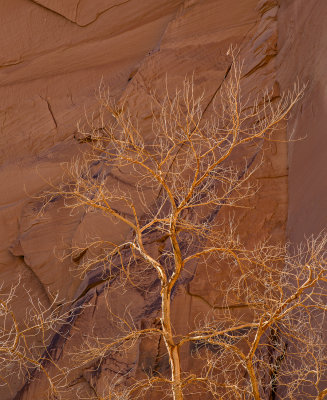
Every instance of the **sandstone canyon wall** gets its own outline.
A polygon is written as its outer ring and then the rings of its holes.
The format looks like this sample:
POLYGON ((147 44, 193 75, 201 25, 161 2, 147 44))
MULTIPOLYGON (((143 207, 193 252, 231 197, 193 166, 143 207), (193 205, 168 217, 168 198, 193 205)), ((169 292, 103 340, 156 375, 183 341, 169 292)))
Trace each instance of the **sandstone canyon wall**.
MULTIPOLYGON (((301 142, 278 142, 266 149, 262 168, 255 173, 261 187, 249 208, 238 213, 241 236, 249 244, 264 238, 302 240, 304 234, 316 233, 326 226, 326 213, 324 209, 327 193, 325 178, 326 106, 327 34, 326 30, 327 4, 324 0, 31 0, 2 0, 0 6, 1 52, 0 56, 1 128, 1 169, 1 229, 0 276, 4 290, 20 279, 21 284, 15 300, 16 314, 23 319, 26 296, 23 286, 46 304, 52 295, 58 294, 58 302, 77 300, 90 302, 94 307, 75 318, 72 329, 76 345, 92 326, 100 326, 103 335, 108 334, 102 310, 106 307, 101 288, 103 283, 96 275, 82 282, 72 271, 75 264, 69 259, 61 260, 56 256, 74 243, 80 243, 87 233, 100 231, 109 239, 125 238, 127 231, 116 226, 101 225, 97 217, 84 214, 70 215, 59 199, 42 217, 38 213, 41 204, 37 197, 47 185, 47 181, 59 182, 62 172, 61 163, 70 160, 79 150, 80 145, 76 137, 76 123, 97 110, 96 91, 101 81, 110 87, 111 95, 118 99, 127 93, 133 109, 145 126, 150 112, 146 105, 151 90, 163 91, 166 75, 172 87, 181 83, 186 75, 193 75, 196 89, 205 91, 205 114, 210 115, 213 100, 230 69, 230 59, 225 55, 231 44, 238 47, 244 63, 242 83, 245 92, 252 96, 266 87, 272 87, 276 96, 290 87, 296 79, 308 83, 305 98, 296 108, 286 127, 280 131, 281 138, 294 131, 294 138, 305 137, 301 142)), ((175 298, 176 309, 183 310, 176 316, 176 329, 181 329, 200 312, 205 312, 219 301, 203 276, 198 272, 194 278, 175 298)), ((71 387, 85 397, 93 387, 101 392, 109 366, 105 365, 96 375, 87 370, 77 370, 70 378, 71 387)), ((11 390, 0 388, 0 399, 41 399, 44 382, 24 383, 24 376, 10 382, 11 390)), ((127 359, 112 368, 149 368, 156 361, 158 345, 144 343, 127 359)), ((115 294, 114 301, 121 307, 132 298, 138 321, 153 317, 149 300, 135 292, 115 294)), ((58 351, 58 361, 62 366, 70 364, 65 342, 59 339, 52 344, 58 351)))
POLYGON ((289 144, 289 177, 288 181, 289 189, 288 222, 287 227, 288 237, 293 241, 301 242, 304 235, 319 234, 326 226, 327 221, 325 207, 327 201, 326 168, 326 152, 319 150, 325 148, 326 142, 326 66, 327 28, 323 21, 326 20, 327 13, 326 4, 322 1, 281 1, 278 22, 278 29, 279 33, 277 62, 278 66, 278 80, 283 88, 288 87, 296 78, 307 84, 305 97, 288 123, 288 133, 295 140, 289 144))

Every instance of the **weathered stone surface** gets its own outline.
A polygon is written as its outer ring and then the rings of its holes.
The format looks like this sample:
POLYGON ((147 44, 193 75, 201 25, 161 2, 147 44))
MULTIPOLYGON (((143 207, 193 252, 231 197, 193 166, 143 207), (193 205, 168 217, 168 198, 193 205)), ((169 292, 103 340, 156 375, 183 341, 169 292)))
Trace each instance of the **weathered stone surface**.
POLYGON ((302 84, 307 84, 304 99, 296 108, 288 124, 289 137, 294 140, 289 145, 289 214, 287 228, 287 234, 291 241, 301 242, 305 236, 316 235, 326 228, 327 220, 327 214, 325 208, 327 200, 326 165, 326 150, 327 99, 326 95, 327 79, 326 75, 327 61, 325 56, 327 49, 327 28, 325 23, 327 15, 327 4, 323 0, 313 1, 300 1, 281 2, 278 24, 279 30, 279 50, 277 58, 278 72, 278 77, 282 90, 291 89, 294 82, 298 81, 302 84))
MULTIPOLYGON (((126 96, 146 135, 150 135, 149 93, 155 89, 159 95, 164 93, 166 75, 170 89, 180 85, 185 77, 194 74, 195 89, 199 93, 205 91, 205 118, 210 116, 213 100, 230 68, 230 60, 226 53, 231 44, 238 47, 244 63, 242 86, 245 94, 253 98, 266 87, 273 88, 273 97, 291 86, 298 76, 301 82, 309 81, 306 96, 288 123, 287 130, 307 139, 290 144, 288 172, 286 126, 279 133, 281 141, 265 148, 262 166, 255 174, 261 186, 248 208, 238 211, 235 217, 238 222, 242 239, 251 247, 256 241, 271 237, 273 241, 285 240, 288 217, 288 237, 299 241, 304 233, 318 232, 326 225, 325 212, 314 205, 315 199, 326 199, 327 193, 324 176, 324 149, 326 118, 326 38, 324 21, 327 15, 327 6, 324 0, 301 0, 280 2, 276 0, 77 0, 2 0, 0 7, 1 54, 0 59, 1 130, 0 143, 1 216, 0 279, 7 288, 20 279, 45 304, 49 302, 49 295, 59 294, 60 301, 77 299, 91 306, 74 319, 70 334, 74 339, 67 343, 61 339, 53 343, 61 367, 72 365, 68 352, 79 347, 83 336, 94 330, 103 337, 114 334, 114 325, 106 320, 107 301, 104 289, 103 277, 95 272, 82 282, 76 275, 77 262, 57 258, 74 245, 83 245, 87 235, 100 235, 114 241, 122 240, 129 233, 123 228, 94 214, 76 213, 71 217, 59 198, 41 215, 39 195, 49 180, 57 183, 62 173, 61 163, 70 159, 80 151, 81 145, 74 139, 77 121, 97 110, 95 94, 102 78, 115 98, 126 96)), ((105 359, 100 372, 92 373, 90 366, 75 370, 70 378, 72 391, 64 398, 75 399, 77 389, 81 396, 91 395, 95 388, 100 393, 116 370, 134 368, 137 377, 158 363, 161 343, 143 341, 132 350, 127 359, 115 360, 114 367, 105 359)), ((182 332, 201 313, 209 312, 212 306, 219 306, 220 296, 215 289, 215 281, 228 278, 230 271, 217 271, 209 276, 198 266, 193 280, 179 290, 174 300, 176 332, 182 332)), ((135 322, 140 325, 156 321, 158 307, 153 296, 141 294, 134 288, 128 287, 128 292, 115 290, 110 301, 118 315, 132 303, 135 322)), ((23 386, 23 379, 11 382, 11 391, 0 389, 1 399, 44 399, 46 383, 41 377, 38 382, 23 386)), ((24 316, 25 294, 22 290, 15 299, 18 319, 24 316)), ((193 360, 185 353, 186 367, 191 369, 193 360)), ((152 276, 147 276, 144 283, 156 286, 152 276)), ((164 370, 165 360, 156 368, 164 370)))

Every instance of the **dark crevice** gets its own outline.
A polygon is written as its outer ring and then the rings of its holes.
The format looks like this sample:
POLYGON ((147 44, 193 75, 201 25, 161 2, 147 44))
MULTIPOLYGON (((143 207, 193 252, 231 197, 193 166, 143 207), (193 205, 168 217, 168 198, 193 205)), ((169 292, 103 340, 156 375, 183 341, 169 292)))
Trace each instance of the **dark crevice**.
POLYGON ((231 70, 233 63, 231 63, 228 67, 225 73, 224 77, 218 87, 215 91, 214 93, 207 104, 203 111, 202 116, 203 117, 207 110, 214 100, 217 94, 221 88, 224 82, 228 76, 231 70))
POLYGON ((64 15, 57 11, 53 10, 53 9, 46 6, 47 5, 42 4, 35 0, 31 0, 33 3, 45 9, 50 12, 55 14, 63 18, 71 23, 75 25, 79 25, 76 22, 70 19, 64 15))
MULTIPOLYGON (((102 283, 109 282, 107 281, 113 278, 111 277, 107 278, 103 278, 99 280, 97 280, 93 282, 88 285, 87 286, 83 291, 74 301, 74 303, 75 303, 81 299, 92 289, 98 286, 104 284, 102 283)), ((99 294, 97 291, 97 295, 99 294)))
POLYGON ((90 390, 96 397, 95 397, 96 399, 100 398, 97 393, 95 389, 87 379, 82 375, 80 375, 69 384, 68 387, 71 388, 82 382, 86 383, 88 386, 90 390))
POLYGON ((58 125, 53 112, 51 105, 48 100, 48 99, 45 98, 41 96, 39 97, 47 103, 47 105, 48 109, 54 123, 57 130, 58 125))
POLYGON ((79 27, 86 27, 97 21, 98 18, 105 13, 112 9, 116 7, 118 7, 125 4, 129 2, 131 0, 127 0, 121 3, 117 4, 116 4, 98 13, 94 19, 86 24, 77 24, 79 23, 75 22, 79 27))
POLYGON ((76 7, 75 14, 75 21, 67 17, 59 12, 52 9, 52 8, 45 6, 47 5, 42 4, 35 0, 30 0, 33 2, 43 8, 61 17, 79 27, 83 28, 88 26, 97 21, 99 17, 108 11, 114 8, 125 4, 129 2, 131 0, 125 0, 125 1, 118 4, 113 5, 102 11, 98 13, 94 19, 89 22, 85 24, 79 24, 77 21, 78 9, 80 4, 80 0, 78 3, 76 7))
POLYGON ((250 305, 246 303, 234 304, 222 306, 220 306, 213 304, 213 305, 202 296, 191 292, 188 284, 187 286, 186 293, 192 297, 195 297, 201 300, 207 304, 211 309, 218 310, 224 310, 240 308, 248 308, 250 305))
MULTIPOLYGON (((77 318, 83 311, 85 307, 85 303, 89 302, 93 296, 92 295, 85 297, 74 306, 69 313, 69 314, 64 323, 54 335, 50 343, 47 347, 42 355, 39 360, 40 364, 45 368, 53 363, 53 361, 56 362, 60 359, 63 353, 64 346, 69 337, 71 329, 74 323, 77 318)), ((31 383, 35 382, 35 378, 41 373, 39 368, 32 368, 26 375, 25 383, 21 389, 17 392, 13 400, 22 400, 31 383)))
POLYGON ((17 65, 23 63, 24 61, 20 59, 19 60, 9 61, 8 62, 1 65, 0 64, 0 68, 4 68, 17 65))
POLYGON ((81 252, 80 251, 77 255, 76 253, 72 255, 72 261, 77 264, 79 263, 79 262, 86 253, 88 250, 88 248, 83 249, 81 252))
POLYGON ((271 366, 270 376, 271 388, 270 396, 269 400, 278 400, 277 394, 278 388, 278 381, 281 365, 286 356, 288 345, 287 343, 282 343, 282 339, 279 330, 276 328, 272 328, 270 336, 271 345, 268 348, 269 362, 271 366), (277 350, 279 353, 277 357, 277 353, 276 355, 277 350))
POLYGON ((161 354, 160 356, 160 351, 163 338, 163 337, 164 336, 160 335, 158 341, 157 349, 156 354, 155 360, 154 362, 152 374, 154 375, 158 375, 159 374, 160 364, 160 359, 162 356, 161 354))
POLYGON ((271 59, 273 59, 276 55, 276 53, 272 54, 267 54, 258 64, 245 74, 242 78, 246 78, 253 74, 255 72, 263 67, 269 63, 271 59))

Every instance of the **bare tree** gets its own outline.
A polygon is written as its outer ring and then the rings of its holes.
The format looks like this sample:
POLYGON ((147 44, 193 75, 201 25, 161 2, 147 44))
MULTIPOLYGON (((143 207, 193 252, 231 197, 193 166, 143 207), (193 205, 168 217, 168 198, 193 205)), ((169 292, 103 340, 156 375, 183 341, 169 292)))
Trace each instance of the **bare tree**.
POLYGON ((94 394, 97 399, 145 398, 159 390, 165 390, 165 396, 180 400, 203 392, 215 399, 323 399, 326 394, 326 351, 321 334, 326 308, 326 236, 312 239, 296 251, 286 246, 262 243, 251 249, 245 248, 238 238, 237 227, 232 220, 217 222, 217 214, 222 207, 232 209, 244 206, 244 199, 249 198, 256 189, 252 177, 253 171, 260 166, 257 156, 264 141, 272 140, 279 125, 304 93, 297 85, 293 91, 273 101, 267 92, 252 104, 241 96, 241 66, 234 59, 234 65, 217 101, 214 114, 210 120, 203 119, 202 98, 195 95, 192 83, 186 80, 182 89, 161 100, 153 96, 152 108, 153 136, 146 138, 140 129, 137 119, 128 108, 128 98, 115 105, 106 92, 100 91, 100 119, 90 121, 88 129, 80 132, 80 139, 88 149, 67 168, 62 184, 51 189, 46 195, 48 200, 59 194, 65 199, 65 207, 99 213, 110 222, 127 225, 129 233, 126 241, 115 243, 93 238, 82 248, 74 248, 71 255, 79 261, 79 273, 83 278, 93 270, 102 269, 103 280, 107 282, 108 300, 112 291, 132 285, 148 290, 141 282, 151 270, 159 282, 157 293, 160 303, 157 310, 160 319, 150 326, 139 327, 130 309, 118 316, 111 301, 107 301, 108 318, 116 328, 115 335, 103 338, 91 334, 74 356, 76 365, 95 365, 110 355, 125 354, 143 337, 161 337, 169 363, 169 373, 148 373, 147 377, 123 386, 115 379, 108 383, 108 393, 94 394), (228 286, 217 287, 224 295, 223 306, 192 322, 196 328, 181 336, 175 332, 172 320, 172 299, 178 288, 193 278, 195 265, 205 269, 217 269, 219 265, 231 268, 231 278, 228 286), (183 370, 180 350, 188 345, 193 356, 198 359, 198 368, 192 372, 183 370), (244 304, 246 312, 237 315, 233 312, 235 304, 244 304))
MULTIPOLYGON (((54 361, 53 356, 49 350, 49 345, 54 334, 60 334, 60 328, 69 321, 70 311, 63 312, 64 305, 58 306, 57 297, 52 298, 51 304, 44 305, 39 299, 35 298, 34 294, 24 287, 24 290, 26 299, 23 318, 17 316, 15 302, 17 295, 17 288, 22 285, 20 280, 7 291, 3 285, 0 290, 0 386, 7 386, 10 391, 12 391, 10 382, 20 380, 23 382, 32 380, 38 372, 42 372, 45 376, 48 382, 49 390, 49 395, 56 395, 63 381, 65 375, 65 371, 57 366, 54 361), (57 374, 51 377, 47 370, 49 364, 55 367, 57 374)), ((20 295, 22 295, 22 291, 20 287, 20 295)))

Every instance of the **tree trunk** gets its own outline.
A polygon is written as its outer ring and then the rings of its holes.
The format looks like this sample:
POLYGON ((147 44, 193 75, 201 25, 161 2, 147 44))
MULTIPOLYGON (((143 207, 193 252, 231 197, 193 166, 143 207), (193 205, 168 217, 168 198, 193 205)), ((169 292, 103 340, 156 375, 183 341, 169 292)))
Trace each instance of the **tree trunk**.
POLYGON ((170 301, 170 293, 168 287, 162 289, 161 297, 162 299, 162 312, 161 323, 163 332, 163 336, 166 347, 168 353, 171 372, 172 391, 174 400, 183 400, 181 373, 180 359, 178 346, 175 344, 172 332, 171 320, 170 301))
POLYGON ((261 400, 258 384, 254 368, 252 362, 252 360, 248 360, 247 365, 247 369, 250 377, 252 389, 252 393, 255 400, 261 400))

